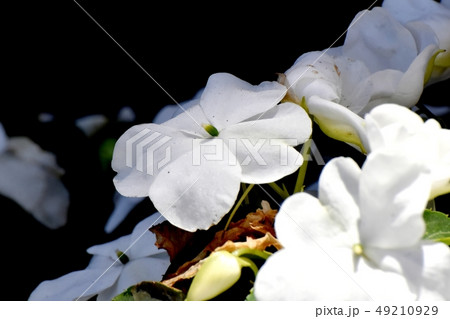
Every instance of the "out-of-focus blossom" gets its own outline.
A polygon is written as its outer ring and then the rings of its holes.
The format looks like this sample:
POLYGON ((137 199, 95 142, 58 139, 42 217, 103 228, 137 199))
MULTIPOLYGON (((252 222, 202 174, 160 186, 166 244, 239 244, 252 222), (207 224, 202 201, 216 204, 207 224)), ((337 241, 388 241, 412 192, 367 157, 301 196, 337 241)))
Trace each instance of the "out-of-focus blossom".
POLYGON ((55 229, 65 225, 67 219, 67 215, 69 203, 69 193, 60 179, 61 176, 64 172, 57 164, 55 155, 42 149, 30 139, 26 137, 12 137, 8 138, 1 124, 0 125, 0 194, 13 200, 24 209, 31 214, 40 222, 51 229, 55 229))
POLYGON ((48 300, 86 300, 97 295, 97 300, 110 300, 131 286, 144 281, 160 281, 170 263, 168 254, 165 250, 160 250, 155 246, 156 238, 148 229, 152 226, 165 220, 158 212, 137 224, 132 233, 108 243, 91 247, 86 251, 93 255, 87 269, 73 272, 56 279, 42 282, 30 295, 29 300, 43 301, 48 300))

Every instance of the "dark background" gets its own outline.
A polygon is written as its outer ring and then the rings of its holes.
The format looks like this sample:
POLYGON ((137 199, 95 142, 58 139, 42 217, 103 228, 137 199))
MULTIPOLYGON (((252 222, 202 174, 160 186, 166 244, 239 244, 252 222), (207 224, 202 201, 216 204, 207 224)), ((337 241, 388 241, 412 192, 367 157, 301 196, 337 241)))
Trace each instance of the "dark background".
MULTIPOLYGON (((131 232, 136 223, 155 210, 148 198, 132 212, 116 231, 109 235, 103 233, 103 228, 113 208, 112 198, 114 191, 112 170, 102 168, 98 155, 99 145, 107 138, 118 138, 131 124, 121 124, 114 122, 118 111, 124 106, 131 106, 136 114, 136 123, 150 122, 159 109, 175 102, 73 1, 33 2, 29 1, 4 10, 7 16, 4 40, 3 102, 0 108, 0 119, 9 136, 26 135, 57 156, 59 165, 66 170, 63 180, 71 195, 68 224, 57 230, 48 230, 12 201, 0 196, 2 268, 3 279, 0 300, 26 300, 31 292, 41 281, 58 277, 75 270, 84 269, 91 258, 85 251, 88 247, 109 241, 131 232), (112 121, 93 138, 87 138, 73 123, 78 117, 98 113, 105 114, 112 121), (38 115, 44 112, 54 114, 54 120, 49 123, 38 122, 38 115)), ((292 3, 277 0, 266 5, 258 1, 232 2, 187 3, 135 1, 93 1, 79 0, 79 4, 178 102, 188 100, 205 85, 209 75, 218 72, 229 72, 253 84, 268 80, 276 80, 276 73, 286 71, 302 53, 326 49, 344 32, 357 12, 368 7, 374 1, 297 1, 292 3)), ((437 85, 423 94, 430 103, 440 105, 439 95, 442 85, 437 85)), ((343 44, 344 36, 333 45, 343 44)))

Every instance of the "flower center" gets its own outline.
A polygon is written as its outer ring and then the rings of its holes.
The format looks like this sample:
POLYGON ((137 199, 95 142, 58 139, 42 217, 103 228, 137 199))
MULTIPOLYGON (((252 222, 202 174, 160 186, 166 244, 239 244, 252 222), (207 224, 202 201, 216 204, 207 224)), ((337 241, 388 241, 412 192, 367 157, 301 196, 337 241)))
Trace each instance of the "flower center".
POLYGON ((364 254, 364 250, 362 245, 360 244, 354 244, 352 248, 353 253, 358 256, 363 256, 364 254))
POLYGON ((219 135, 219 131, 214 126, 210 124, 202 124, 202 126, 206 131, 207 132, 212 136, 214 137, 219 135))
POLYGON ((124 265, 129 262, 129 259, 127 255, 121 251, 117 249, 116 254, 120 262, 124 265))

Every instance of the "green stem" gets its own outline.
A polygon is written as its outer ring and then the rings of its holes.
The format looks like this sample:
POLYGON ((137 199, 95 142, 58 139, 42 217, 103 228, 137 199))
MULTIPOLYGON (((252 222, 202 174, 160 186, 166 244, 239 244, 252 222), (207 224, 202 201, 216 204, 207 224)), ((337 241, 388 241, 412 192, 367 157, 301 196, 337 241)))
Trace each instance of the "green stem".
POLYGON ((233 251, 232 254, 233 255, 237 257, 240 257, 244 255, 250 255, 255 256, 261 258, 265 260, 272 255, 270 252, 268 252, 256 249, 246 248, 240 248, 240 249, 233 251))
POLYGON ((302 192, 304 189, 304 182, 308 164, 308 159, 311 149, 311 147, 312 139, 309 139, 309 140, 305 142, 303 147, 302 149, 303 163, 299 170, 296 183, 294 190, 294 194, 298 192, 302 192))
POLYGON ((284 199, 286 199, 288 196, 289 198, 289 194, 285 188, 283 189, 280 187, 274 182, 268 184, 274 191, 284 199))
POLYGON ((241 267, 248 267, 254 272, 255 278, 256 278, 258 271, 259 270, 255 263, 248 258, 244 257, 239 257, 238 260, 241 265, 241 267))
MULTIPOLYGON (((244 183, 242 183, 241 186, 242 186, 242 190, 245 192, 247 188, 247 185, 244 183)), ((247 195, 245 198, 245 204, 248 204, 246 205, 250 204, 249 198, 247 195)))
POLYGON ((225 231, 227 230, 229 225, 237 210, 247 196, 251 189, 253 188, 254 184, 250 184, 244 192, 237 203, 236 204, 233 210, 230 214, 229 218, 225 227, 224 230, 225 231))

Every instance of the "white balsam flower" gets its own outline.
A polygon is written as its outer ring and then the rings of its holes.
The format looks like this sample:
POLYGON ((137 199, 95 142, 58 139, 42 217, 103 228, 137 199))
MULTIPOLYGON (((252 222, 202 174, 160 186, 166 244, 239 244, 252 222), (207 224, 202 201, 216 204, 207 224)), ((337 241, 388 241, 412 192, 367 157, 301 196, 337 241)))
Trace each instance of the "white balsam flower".
POLYGON ((445 244, 421 240, 425 231, 423 212, 427 204, 430 185, 427 169, 403 156, 375 152, 369 155, 361 170, 351 158, 335 158, 325 166, 319 180, 319 198, 303 193, 298 193, 286 199, 276 217, 275 226, 277 237, 284 248, 269 257, 258 273, 254 288, 258 300, 413 300, 449 300, 450 296, 450 250, 445 244))
POLYGON ((383 103, 396 103, 411 107, 419 100, 424 86, 424 80, 429 62, 438 51, 437 40, 419 48, 411 32, 392 17, 385 9, 379 7, 371 10, 364 10, 357 14, 349 29, 343 46, 329 49, 322 52, 309 52, 300 56, 292 67, 285 72, 286 80, 285 84, 290 88, 290 92, 298 101, 304 98, 309 112, 324 132, 331 137, 357 146, 363 151, 369 151, 364 132, 364 122, 362 117, 374 107, 383 103))
POLYGON ((147 229, 154 225, 165 220, 158 212, 137 224, 132 233, 105 244, 90 247, 87 252, 93 255, 89 264, 86 269, 70 273, 56 279, 42 282, 30 295, 29 300, 42 301, 54 301, 87 300, 97 295, 96 300, 103 301, 110 300, 131 286, 144 281, 160 281, 170 264, 169 257, 165 250, 160 250, 155 246, 156 236, 147 229))
POLYGON ((115 187, 123 196, 138 197, 149 196, 155 206, 173 225, 189 231, 208 228, 218 223, 234 204, 242 182, 254 184, 273 182, 297 170, 303 161, 302 156, 294 147, 305 142, 311 135, 311 121, 305 111, 294 103, 279 103, 286 93, 286 87, 276 82, 264 82, 256 86, 247 83, 230 74, 219 73, 211 75, 200 98, 191 102, 195 104, 174 118, 159 125, 151 123, 133 126, 119 138, 114 150, 112 167, 118 173, 114 179, 115 187))

